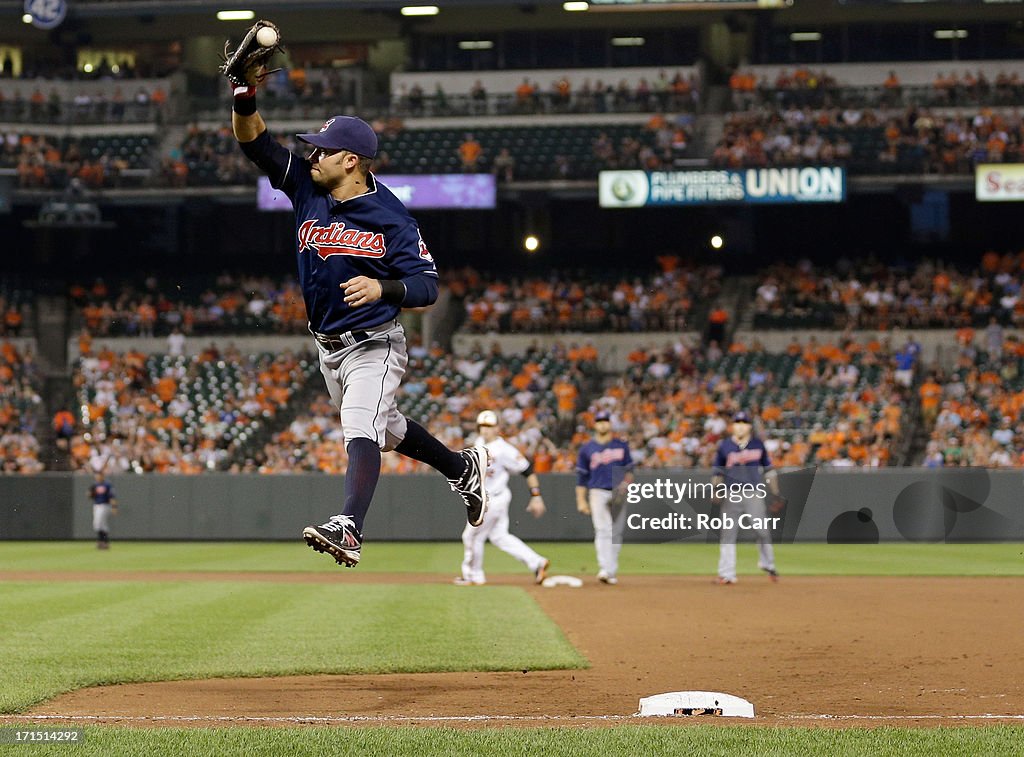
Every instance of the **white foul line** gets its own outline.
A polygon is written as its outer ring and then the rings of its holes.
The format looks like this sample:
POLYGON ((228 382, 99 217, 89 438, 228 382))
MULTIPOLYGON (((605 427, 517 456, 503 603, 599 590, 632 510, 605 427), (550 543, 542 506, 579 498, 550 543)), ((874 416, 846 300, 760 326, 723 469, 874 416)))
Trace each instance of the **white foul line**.
MULTIPOLYGON (((560 722, 599 721, 610 722, 640 719, 640 715, 503 715, 429 716, 382 715, 378 716, 205 716, 199 715, 187 716, 68 715, 48 714, 44 715, 10 715, 2 717, 0 721, 20 722, 25 720, 163 722, 217 722, 322 724, 343 723, 391 723, 414 722, 437 723, 467 723, 501 721, 551 721, 560 722)), ((792 714, 770 716, 782 720, 835 721, 982 720, 1024 720, 1024 714, 987 714, 969 715, 912 714, 900 715, 891 714, 883 715, 792 714)), ((697 722, 708 722, 708 717, 654 716, 655 721, 675 720, 697 722)), ((736 718, 737 722, 750 721, 745 718, 736 718)))
POLYGON ((5 717, 13 719, 77 721, 89 721, 112 720, 138 722, 210 722, 301 723, 363 723, 386 722, 465 722, 554 720, 559 721, 577 721, 582 720, 611 721, 631 719, 634 715, 538 715, 534 716, 512 715, 432 716, 412 716, 392 715, 370 716, 195 716, 140 716, 102 715, 68 715, 50 714, 46 715, 10 715, 5 717))

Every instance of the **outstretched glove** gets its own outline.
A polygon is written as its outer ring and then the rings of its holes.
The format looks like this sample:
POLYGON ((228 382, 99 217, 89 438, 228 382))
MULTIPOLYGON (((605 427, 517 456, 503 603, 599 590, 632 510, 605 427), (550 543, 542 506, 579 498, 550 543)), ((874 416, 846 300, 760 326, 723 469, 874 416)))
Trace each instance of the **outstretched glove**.
POLYGON ((226 41, 222 58, 224 62, 219 69, 234 86, 255 86, 268 76, 281 69, 266 70, 267 63, 277 51, 284 52, 280 44, 281 35, 278 28, 273 22, 258 20, 248 31, 234 52, 230 52, 230 40, 226 41))

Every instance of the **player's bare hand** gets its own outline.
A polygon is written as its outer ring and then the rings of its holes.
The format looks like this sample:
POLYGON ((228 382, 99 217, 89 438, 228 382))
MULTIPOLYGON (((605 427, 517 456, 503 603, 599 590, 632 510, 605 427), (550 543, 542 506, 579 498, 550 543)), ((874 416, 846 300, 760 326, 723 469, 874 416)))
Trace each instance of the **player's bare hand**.
POLYGON ((531 498, 525 510, 536 518, 542 517, 546 511, 546 507, 541 496, 538 495, 531 498))
POLYGON ((382 298, 382 286, 379 280, 363 276, 358 276, 343 282, 339 285, 345 295, 344 302, 351 307, 357 307, 374 302, 382 298))
POLYGON ((586 515, 590 515, 590 510, 589 505, 586 501, 577 501, 577 509, 581 514, 586 515))

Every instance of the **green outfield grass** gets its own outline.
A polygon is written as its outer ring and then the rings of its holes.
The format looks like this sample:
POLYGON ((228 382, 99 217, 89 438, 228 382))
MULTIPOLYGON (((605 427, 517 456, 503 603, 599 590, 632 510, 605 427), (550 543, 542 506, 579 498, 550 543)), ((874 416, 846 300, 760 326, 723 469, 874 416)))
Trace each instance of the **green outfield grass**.
MULTIPOLYGON (((332 560, 297 542, 215 543, 115 542, 109 552, 97 551, 91 542, 0 542, 0 571, 191 571, 344 572, 332 560)), ((1024 576, 1024 543, 970 544, 922 544, 888 543, 875 545, 784 544, 776 547, 779 570, 785 575, 1024 576)), ((430 573, 443 577, 456 576, 463 555, 461 543, 446 542, 370 543, 364 547, 364 558, 356 570, 363 572, 430 573)), ((712 575, 717 563, 717 544, 626 545, 621 552, 621 574, 712 575)), ((589 576, 597 571, 594 549, 591 543, 556 543, 534 542, 534 546, 553 561, 553 571, 589 576)), ((521 564, 488 545, 485 563, 488 573, 530 576, 521 564)), ((739 545, 739 572, 756 573, 756 557, 753 545, 739 545)))
POLYGON ((9 582, 0 584, 0 713, 12 713, 66 691, 98 684, 200 678, 304 674, 543 669, 585 667, 586 661, 524 591, 507 586, 480 593, 445 585, 369 585, 190 582, 81 582, 9 582))
POLYGON ((933 757, 937 755, 1020 755, 1022 729, 1014 727, 912 729, 888 728, 850 730, 708 726, 623 726, 614 728, 556 729, 517 728, 468 730, 445 728, 276 728, 182 729, 86 728, 84 744, 76 746, 28 746, 31 755, 71 754, 77 757, 106 757, 110 755, 225 755, 315 757, 326 755, 384 756, 412 754, 422 757, 498 756, 546 756, 619 755, 637 757, 644 755, 702 757, 713 755, 756 755, 763 757, 798 755, 826 755, 830 757, 896 755, 903 757, 933 757))

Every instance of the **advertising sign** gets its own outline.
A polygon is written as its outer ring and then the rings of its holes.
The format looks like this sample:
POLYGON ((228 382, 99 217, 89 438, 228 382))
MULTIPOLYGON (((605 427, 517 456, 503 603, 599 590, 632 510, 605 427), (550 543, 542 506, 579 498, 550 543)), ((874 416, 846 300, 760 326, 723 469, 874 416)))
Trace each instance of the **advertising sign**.
POLYGON ((1024 201, 1024 164, 977 164, 975 178, 976 200, 984 202, 1015 201, 1024 201))
POLYGON ((846 194, 845 168, 829 166, 728 170, 654 171, 602 171, 599 176, 599 206, 609 208, 730 203, 753 204, 770 204, 844 201, 846 194))

